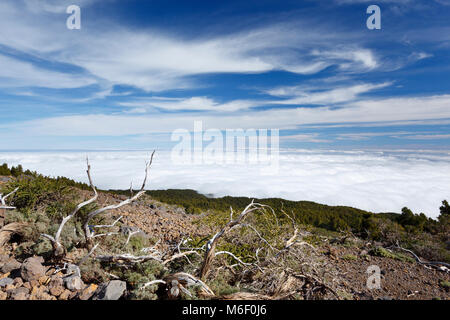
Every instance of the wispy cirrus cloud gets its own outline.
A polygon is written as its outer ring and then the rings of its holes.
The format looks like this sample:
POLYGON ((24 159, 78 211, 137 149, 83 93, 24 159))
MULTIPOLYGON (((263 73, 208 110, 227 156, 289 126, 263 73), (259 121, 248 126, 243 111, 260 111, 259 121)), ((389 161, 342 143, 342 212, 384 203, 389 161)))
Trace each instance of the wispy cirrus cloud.
POLYGON ((136 134, 146 134, 154 132, 168 132, 181 128, 190 129, 195 121, 202 120, 207 127, 220 129, 233 128, 266 128, 295 129, 302 125, 313 124, 354 124, 396 122, 421 121, 441 119, 450 119, 450 95, 443 95, 439 96, 379 99, 353 102, 340 108, 324 107, 309 108, 301 107, 286 109, 272 109, 255 112, 241 112, 238 117, 234 114, 219 113, 217 114, 207 113, 200 115, 196 113, 170 114, 156 113, 136 116, 128 115, 118 115, 96 114, 52 117, 16 123, 0 125, 0 131, 19 134, 69 136, 120 136, 136 134))
MULTIPOLYGON (((21 87, 43 87, 60 89, 61 88, 75 88, 92 85, 97 83, 96 79, 92 77, 76 74, 59 72, 38 67, 29 62, 20 60, 5 56, 0 54, 0 69, 2 70, 0 74, 0 87, 8 88, 21 87)), ((29 91, 24 94, 29 95, 29 91)))
POLYGON ((214 73, 262 73, 274 70, 282 70, 300 74, 313 74, 335 64, 344 70, 364 71, 375 68, 377 64, 374 54, 368 48, 359 48, 346 39, 347 34, 336 32, 328 35, 321 28, 309 29, 309 33, 292 33, 293 28, 302 29, 303 25, 290 23, 278 24, 221 35, 200 35, 195 38, 188 38, 177 35, 170 35, 155 29, 133 30, 108 20, 103 26, 91 22, 76 34, 65 29, 65 15, 58 14, 64 5, 42 0, 38 3, 26 1, 25 9, 12 1, 2 3, 0 13, 0 28, 11 30, 0 41, 3 45, 47 60, 68 63, 81 68, 96 77, 115 85, 129 85, 149 91, 190 88, 195 84, 187 76, 214 73), (333 45, 337 41, 344 42, 337 51, 333 49, 333 45))
POLYGON ((289 99, 281 100, 276 101, 276 104, 299 104, 330 105, 353 101, 357 99, 361 94, 366 93, 389 86, 393 83, 390 82, 385 82, 387 83, 373 84, 368 83, 322 90, 317 87, 307 87, 299 86, 281 87, 265 91, 270 95, 282 97, 289 97, 289 99))
POLYGON ((414 134, 405 137, 406 139, 421 140, 427 140, 444 139, 450 139, 450 134, 414 134))

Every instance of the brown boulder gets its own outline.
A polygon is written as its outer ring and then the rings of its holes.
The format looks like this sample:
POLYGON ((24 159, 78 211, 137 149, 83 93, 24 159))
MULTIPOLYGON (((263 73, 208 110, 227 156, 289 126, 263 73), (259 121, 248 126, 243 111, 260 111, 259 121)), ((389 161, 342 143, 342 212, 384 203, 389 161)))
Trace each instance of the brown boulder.
POLYGON ((21 267, 21 277, 26 281, 37 280, 42 277, 45 276, 46 268, 42 265, 43 259, 40 257, 30 257, 32 258, 27 258, 23 263, 21 267))
POLYGON ((71 297, 72 293, 70 290, 66 289, 65 289, 61 295, 59 295, 58 299, 61 300, 67 300, 71 297))
POLYGON ((21 264, 17 261, 15 259, 11 258, 3 264, 3 265, 0 269, 1 272, 5 274, 17 269, 21 268, 21 264))
POLYGON ((83 289, 79 295, 79 299, 82 300, 87 300, 91 298, 96 291, 99 285, 93 284, 90 285, 83 289))
POLYGON ((30 300, 56 300, 56 298, 47 293, 48 289, 44 286, 40 286, 42 287, 34 287, 30 295, 30 300))
POLYGON ((71 276, 64 278, 64 283, 67 289, 74 291, 76 291, 81 290, 84 286, 84 284, 80 277, 77 275, 71 275, 71 276))
POLYGON ((29 298, 29 292, 30 292, 27 288, 23 287, 19 287, 8 291, 10 299, 13 300, 28 300, 29 298))
POLYGON ((52 295, 57 297, 61 295, 65 290, 64 286, 64 282, 62 278, 59 276, 53 276, 51 279, 51 280, 48 285, 49 290, 52 295))

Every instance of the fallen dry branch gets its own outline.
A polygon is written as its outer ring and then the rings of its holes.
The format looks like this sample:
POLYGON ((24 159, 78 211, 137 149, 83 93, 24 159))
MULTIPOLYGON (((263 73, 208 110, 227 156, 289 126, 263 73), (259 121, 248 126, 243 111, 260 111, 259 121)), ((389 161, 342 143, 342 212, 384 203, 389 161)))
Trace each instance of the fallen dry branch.
POLYGON ((96 225, 90 227, 92 228, 111 228, 115 226, 123 217, 124 216, 121 216, 115 220, 112 224, 106 225, 96 225))
POLYGON ((156 248, 161 242, 161 239, 159 239, 152 247, 148 247, 141 249, 141 252, 147 253, 152 252, 152 253, 159 252, 156 248))
POLYGON ((87 245, 92 245, 92 240, 94 236, 94 232, 92 230, 92 226, 89 225, 90 221, 95 217, 100 214, 112 210, 117 209, 131 203, 136 200, 144 194, 145 194, 145 187, 148 175, 148 172, 153 160, 153 158, 155 151, 153 151, 150 158, 149 162, 146 163, 145 172, 145 176, 143 181, 142 186, 138 193, 134 196, 132 195, 127 199, 117 204, 107 206, 96 210, 89 213, 84 225, 86 241, 87 245))
POLYGON ((408 253, 412 255, 416 261, 420 264, 430 266, 443 266, 447 268, 450 268, 450 264, 448 263, 437 261, 423 261, 411 250, 401 247, 397 241, 396 246, 393 246, 393 248, 401 250, 408 253))
POLYGON ((4 226, 0 231, 0 247, 1 247, 10 240, 11 237, 15 234, 21 234, 23 230, 27 225, 28 224, 23 223, 19 223, 15 222, 4 226))
POLYGON ((18 187, 11 192, 4 196, 1 193, 0 196, 0 209, 15 209, 15 207, 13 206, 7 206, 6 203, 6 199, 15 193, 20 189, 18 187))
POLYGON ((167 283, 163 280, 157 279, 159 280, 154 280, 146 283, 139 289, 142 290, 151 285, 156 284, 165 284, 167 283))
POLYGON ((143 232, 139 231, 141 230, 137 230, 135 231, 130 231, 128 234, 128 236, 125 244, 124 245, 125 248, 128 244, 132 236, 143 232))
POLYGON ((152 254, 150 255, 136 256, 129 254, 120 254, 118 255, 101 255, 96 257, 96 259, 105 262, 110 262, 131 263, 140 263, 145 262, 151 260, 155 260, 159 262, 163 262, 159 256, 157 255, 152 254))
POLYGON ((196 255, 200 256, 200 255, 197 251, 193 250, 190 251, 182 252, 174 255, 167 259, 163 261, 163 263, 164 265, 172 261, 173 261, 182 257, 185 257, 192 254, 196 254, 196 255))
POLYGON ((223 254, 229 255, 230 256, 240 263, 241 265, 246 266, 251 266, 254 264, 250 263, 246 263, 244 262, 232 253, 228 251, 219 251, 221 252, 216 252, 215 255, 216 256, 223 254))
POLYGON ((54 237, 50 235, 46 234, 41 234, 42 237, 49 239, 52 243, 53 248, 54 252, 53 253, 54 257, 59 258, 64 258, 67 252, 66 248, 62 245, 61 240, 61 235, 64 227, 66 223, 78 213, 80 209, 92 203, 97 200, 98 194, 96 189, 92 182, 90 171, 90 166, 89 161, 90 160, 86 159, 87 165, 87 174, 90 186, 94 192, 94 196, 86 201, 83 202, 77 205, 75 209, 67 216, 63 219, 54 237))
POLYGON ((174 299, 178 297, 181 291, 190 296, 190 292, 185 289, 188 287, 195 286, 199 286, 201 290, 201 294, 204 296, 211 297, 215 296, 214 292, 201 280, 187 273, 180 272, 178 273, 172 274, 168 276, 163 279, 167 286, 169 298, 174 299))
POLYGON ((272 297, 265 295, 255 293, 245 292, 238 292, 232 294, 226 295, 219 297, 219 300, 272 300, 272 297))
POLYGON ((79 266, 85 262, 94 252, 98 246, 100 244, 96 244, 87 254, 87 255, 82 258, 78 264, 78 266, 79 266))
POLYGON ((215 249, 219 239, 225 234, 234 228, 242 224, 243 220, 251 213, 256 211, 263 210, 271 207, 257 203, 256 204, 253 199, 252 201, 241 213, 237 218, 233 220, 233 212, 231 209, 230 217, 230 221, 208 241, 206 245, 206 249, 204 259, 200 271, 200 278, 204 279, 209 270, 213 260, 215 256, 215 249))

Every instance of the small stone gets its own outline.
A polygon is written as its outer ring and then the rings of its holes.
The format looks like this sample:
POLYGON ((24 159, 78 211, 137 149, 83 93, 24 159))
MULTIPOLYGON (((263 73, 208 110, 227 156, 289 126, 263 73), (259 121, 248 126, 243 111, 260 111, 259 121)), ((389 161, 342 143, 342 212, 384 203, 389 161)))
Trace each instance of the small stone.
POLYGON ((47 281, 50 281, 50 278, 44 275, 45 276, 40 277, 38 280, 39 284, 43 285, 49 282, 47 281))
POLYGON ((14 280, 13 284, 17 287, 21 287, 23 285, 23 281, 22 278, 18 277, 17 276, 14 280))
POLYGON ((32 287, 30 283, 28 282, 24 282, 23 284, 23 288, 24 287, 28 289, 31 290, 32 287))
POLYGON ((15 289, 15 287, 12 283, 11 281, 11 284, 7 284, 5 287, 5 291, 11 290, 15 289))
POLYGON ((62 278, 57 276, 53 276, 48 284, 48 286, 49 290, 52 295, 57 296, 61 295, 64 291, 65 290, 64 286, 64 282, 62 278))
POLYGON ((30 257, 32 258, 27 258, 23 263, 21 267, 21 275, 23 279, 27 281, 36 280, 43 276, 45 276, 46 268, 42 265, 43 259, 42 257, 30 257))
POLYGON ((81 276, 81 274, 80 270, 78 266, 73 264, 68 264, 67 267, 66 274, 69 275, 74 275, 81 276))
POLYGON ((367 250, 363 249, 360 253, 361 256, 364 256, 369 254, 369 252, 367 250))
POLYGON ((68 300, 70 296, 73 293, 70 290, 66 289, 65 289, 62 294, 59 295, 58 299, 61 300, 68 300))
POLYGON ((3 273, 10 273, 11 271, 19 269, 21 266, 21 264, 17 261, 14 259, 10 259, 1 267, 0 271, 3 273))
POLYGON ((31 290, 31 294, 30 292, 31 295, 36 295, 39 289, 38 290, 38 286, 33 286, 31 290))
POLYGON ((74 275, 64 278, 64 282, 67 289, 74 291, 75 290, 80 290, 82 289, 84 285, 82 280, 80 279, 82 278, 77 275, 74 275))
POLYGON ((35 287, 39 286, 39 284, 38 280, 31 280, 30 283, 31 287, 35 287))
POLYGON ((101 285, 100 285, 95 294, 93 298, 93 300, 118 300, 124 293, 126 289, 126 282, 118 280, 113 280, 109 282, 101 285))
POLYGON ((46 273, 47 276, 52 276, 55 271, 55 269, 53 268, 49 268, 46 273))
POLYGON ((8 299, 7 298, 8 294, 6 292, 0 291, 0 301, 8 299))
POLYGON ((94 294, 98 287, 99 286, 95 284, 91 284, 82 290, 82 291, 79 295, 79 299, 82 300, 87 300, 91 298, 94 294))
POLYGON ((59 287, 54 287, 50 288, 50 294, 51 294, 56 297, 60 296, 65 290, 65 288, 61 286, 59 287))
POLYGON ((9 256, 5 254, 0 254, 0 265, 7 262, 9 260, 9 256))
POLYGON ((1 279, 0 280, 0 287, 7 287, 8 285, 12 285, 14 281, 14 280, 8 277, 5 278, 1 279))
POLYGON ((28 300, 29 298, 29 291, 27 288, 21 287, 20 288, 16 288, 10 291, 9 292, 11 301, 12 300, 28 300))
POLYGON ((44 286, 40 286, 42 287, 34 287, 30 295, 30 300, 56 300, 56 298, 55 297, 50 295, 46 292, 47 290, 48 289, 44 286))
POLYGON ((76 298, 77 294, 78 295, 77 291, 71 291, 68 299, 71 300, 75 298, 76 298))

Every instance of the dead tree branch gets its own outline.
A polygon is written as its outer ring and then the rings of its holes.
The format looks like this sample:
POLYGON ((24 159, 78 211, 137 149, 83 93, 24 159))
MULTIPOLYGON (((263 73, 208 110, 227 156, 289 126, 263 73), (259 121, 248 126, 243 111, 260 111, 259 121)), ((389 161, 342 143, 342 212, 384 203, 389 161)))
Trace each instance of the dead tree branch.
POLYGON ((232 257, 237 261, 244 266, 249 266, 253 265, 250 263, 246 263, 244 262, 232 253, 228 251, 218 251, 220 252, 216 252, 215 255, 216 256, 223 254, 226 254, 232 257))
POLYGON ((89 161, 90 160, 86 159, 87 165, 87 174, 90 186, 94 192, 94 196, 88 200, 78 204, 76 208, 72 212, 72 213, 65 217, 62 221, 54 237, 50 235, 46 234, 41 234, 41 236, 50 240, 52 244, 54 251, 54 256, 57 258, 64 258, 67 252, 65 247, 61 244, 61 235, 64 227, 66 223, 78 213, 80 209, 92 203, 97 200, 98 196, 97 190, 93 184, 90 172, 90 166, 89 161))
POLYGON ((450 268, 450 264, 448 263, 437 261, 423 261, 411 250, 401 247, 397 240, 396 246, 393 246, 393 248, 399 249, 412 255, 414 258, 419 264, 431 266, 445 266, 446 268, 450 268))
POLYGON ((149 162, 146 163, 145 174, 141 189, 139 191, 136 195, 132 195, 127 199, 119 203, 114 205, 110 205, 96 210, 89 213, 84 225, 86 240, 87 244, 91 246, 94 234, 91 230, 93 228, 89 224, 92 219, 98 215, 107 211, 117 209, 131 203, 136 200, 144 194, 145 194, 145 187, 148 175, 148 172, 153 160, 153 158, 155 151, 153 151, 150 158, 149 162))
POLYGON ((21 223, 19 223, 15 222, 4 226, 4 227, 0 229, 0 247, 1 247, 10 240, 11 236, 15 234, 21 234, 21 233, 26 225, 27 224, 21 223))
POLYGON ((19 190, 19 187, 18 187, 11 192, 4 196, 1 193, 0 196, 0 209, 15 209, 15 207, 13 206, 7 206, 6 203, 6 199, 15 193, 19 190))
POLYGON ((112 224, 108 225, 96 225, 90 227, 92 228, 111 228, 115 226, 123 217, 124 216, 121 216, 115 220, 112 224))
POLYGON ((170 275, 163 279, 166 282, 168 291, 169 298, 173 299, 179 296, 180 291, 186 293, 184 294, 190 295, 189 291, 187 291, 185 287, 198 286, 201 288, 203 295, 211 297, 214 296, 214 292, 202 281, 191 275, 187 273, 180 272, 170 275))
POLYGON ((78 266, 79 266, 85 262, 93 253, 95 251, 99 244, 96 244, 88 253, 87 255, 82 258, 78 264, 78 266))
POLYGON ((105 262, 115 262, 136 263, 140 263, 145 262, 151 260, 155 260, 162 263, 163 262, 159 256, 160 255, 154 254, 147 255, 141 256, 136 256, 129 254, 121 254, 117 255, 101 255, 96 257, 96 259, 105 262))
POLYGON ((200 278, 203 279, 205 278, 208 271, 215 256, 215 249, 219 239, 221 237, 235 227, 241 224, 246 217, 251 213, 255 211, 263 210, 268 206, 257 203, 255 203, 253 199, 252 201, 241 213, 237 218, 233 220, 233 212, 231 209, 230 217, 230 221, 219 231, 208 241, 206 245, 206 249, 204 259, 200 271, 200 278))
POLYGON ((167 283, 163 280, 157 279, 159 280, 154 280, 146 283, 140 287, 140 290, 142 290, 151 285, 160 283, 161 284, 165 284, 167 283))
POLYGON ((197 251, 193 250, 191 251, 182 252, 177 254, 176 254, 165 260, 163 262, 164 265, 174 260, 178 259, 182 257, 187 257, 188 255, 195 254, 199 256, 201 256, 197 251))

